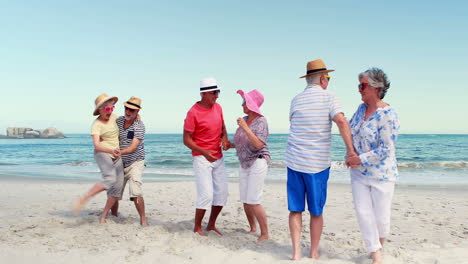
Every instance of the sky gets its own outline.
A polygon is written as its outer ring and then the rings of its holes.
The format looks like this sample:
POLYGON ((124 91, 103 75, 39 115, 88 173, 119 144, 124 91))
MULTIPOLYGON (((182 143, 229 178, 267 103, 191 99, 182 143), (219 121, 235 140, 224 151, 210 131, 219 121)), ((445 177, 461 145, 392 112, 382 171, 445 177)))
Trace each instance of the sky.
POLYGON ((358 74, 372 67, 379 67, 386 72, 392 84, 384 100, 397 110, 401 124, 400 133, 443 133, 468 134, 467 108, 468 90, 468 33, 468 2, 457 1, 192 1, 0 1, 0 89, 1 93, 0 116, 0 134, 5 134, 8 126, 40 128, 54 127, 66 133, 89 133, 92 122, 95 98, 102 93, 119 97, 115 113, 123 115, 123 102, 134 96, 142 98, 141 116, 149 133, 182 133, 185 115, 191 106, 200 99, 199 82, 202 78, 215 77, 222 90, 218 102, 223 108, 227 131, 233 134, 237 128, 236 119, 242 115, 241 98, 235 91, 257 89, 265 96, 265 103, 261 108, 269 124, 270 133, 287 133, 289 128, 288 114, 291 99, 306 88, 305 80, 298 77, 305 74, 307 62, 321 57, 329 69, 334 69, 328 89, 337 94, 349 119, 362 101, 358 92, 358 74))

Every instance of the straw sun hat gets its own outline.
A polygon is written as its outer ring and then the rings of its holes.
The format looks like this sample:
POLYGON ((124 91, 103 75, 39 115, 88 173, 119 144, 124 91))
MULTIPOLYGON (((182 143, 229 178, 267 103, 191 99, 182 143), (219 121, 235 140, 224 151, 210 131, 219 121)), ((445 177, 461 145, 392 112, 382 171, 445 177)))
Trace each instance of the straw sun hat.
POLYGON ((112 100, 114 104, 118 101, 118 98, 116 97, 112 97, 107 95, 107 94, 104 93, 100 95, 95 99, 95 109, 93 113, 94 117, 95 116, 99 115, 99 109, 102 105, 108 101, 112 100))
POLYGON ((318 60, 310 61, 307 64, 307 70, 306 75, 299 77, 302 78, 315 74, 320 73, 326 73, 335 71, 333 70, 327 70, 325 63, 320 59, 316 59, 318 60))
POLYGON ((142 109, 141 106, 141 99, 133 96, 130 99, 123 103, 125 107, 132 109, 138 110, 142 109))

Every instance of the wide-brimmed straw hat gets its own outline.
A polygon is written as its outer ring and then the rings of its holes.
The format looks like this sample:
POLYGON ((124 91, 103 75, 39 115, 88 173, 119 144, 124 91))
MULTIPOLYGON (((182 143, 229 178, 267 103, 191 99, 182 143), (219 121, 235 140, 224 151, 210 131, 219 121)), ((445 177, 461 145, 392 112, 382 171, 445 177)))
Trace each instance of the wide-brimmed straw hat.
POLYGON ((252 111, 260 115, 262 115, 260 108, 264 101, 264 96, 257 90, 255 89, 247 93, 243 92, 242 90, 238 90, 237 93, 241 95, 241 97, 245 100, 247 108, 252 111))
POLYGON ((315 74, 320 73, 326 73, 335 71, 333 70, 327 70, 325 63, 320 59, 316 59, 318 60, 310 61, 307 64, 307 70, 306 75, 299 77, 302 78, 315 74))
POLYGON ((125 107, 132 109, 134 109, 138 110, 142 109, 141 106, 141 99, 133 96, 129 98, 130 99, 123 103, 125 107))
POLYGON ((118 101, 118 98, 116 97, 112 97, 107 95, 107 94, 104 93, 100 95, 95 99, 95 109, 93 113, 94 116, 99 115, 99 108, 106 102, 112 100, 114 104, 118 101))
POLYGON ((200 81, 200 92, 208 92, 218 90, 220 90, 220 87, 218 87, 216 79, 212 78, 205 78, 200 81))

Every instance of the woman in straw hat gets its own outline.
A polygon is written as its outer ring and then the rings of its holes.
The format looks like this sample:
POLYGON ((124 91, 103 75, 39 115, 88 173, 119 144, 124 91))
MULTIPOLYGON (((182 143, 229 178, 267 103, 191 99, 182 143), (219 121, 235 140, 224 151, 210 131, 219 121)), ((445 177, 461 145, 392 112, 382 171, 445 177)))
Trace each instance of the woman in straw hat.
POLYGON ((98 166, 102 174, 102 180, 94 185, 84 196, 77 201, 73 210, 73 215, 78 215, 80 210, 90 198, 103 191, 107 190, 108 199, 100 219, 100 223, 105 223, 108 212, 119 198, 121 194, 121 190, 123 186, 124 174, 118 138, 119 130, 116 123, 117 115, 112 113, 119 98, 115 97, 111 97, 106 94, 102 94, 95 99, 95 109, 93 115, 99 117, 92 123, 91 134, 95 149, 94 156, 98 166))
POLYGON ((264 99, 263 95, 257 90, 253 90, 245 94, 241 89, 236 92, 244 99, 242 105, 243 111, 247 116, 236 119, 239 126, 234 137, 234 144, 230 147, 235 147, 240 164, 239 181, 240 199, 244 206, 245 213, 250 226, 250 233, 256 233, 256 220, 258 221, 262 235, 256 241, 259 242, 269 239, 266 214, 261 204, 264 182, 268 169, 268 165, 270 161, 270 154, 267 145, 267 139, 269 134, 267 122, 260 111, 260 107, 263 103, 264 99))
POLYGON ((399 120, 394 108, 382 100, 390 86, 387 76, 381 69, 372 68, 359 75, 359 91, 363 103, 359 106, 350 123, 353 144, 358 156, 349 157, 346 162, 351 168, 351 182, 354 205, 358 221, 366 246, 372 257, 374 263, 382 263, 381 249, 390 230, 390 223, 391 203, 398 174, 395 152, 395 145, 399 128, 399 120))

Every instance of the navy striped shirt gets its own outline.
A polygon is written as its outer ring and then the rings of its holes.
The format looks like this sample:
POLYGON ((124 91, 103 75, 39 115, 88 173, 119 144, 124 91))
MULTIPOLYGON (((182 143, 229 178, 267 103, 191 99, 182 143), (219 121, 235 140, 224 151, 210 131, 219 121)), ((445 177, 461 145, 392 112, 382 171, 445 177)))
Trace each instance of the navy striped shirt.
POLYGON ((128 148, 131 144, 134 138, 141 139, 142 141, 135 150, 134 152, 124 155, 122 155, 122 159, 124 167, 128 167, 133 163, 137 161, 144 160, 145 158, 144 142, 145 128, 144 123, 140 120, 135 120, 131 126, 126 129, 124 127, 125 120, 124 116, 120 116, 116 121, 117 125, 119 129, 119 138, 120 150, 128 148))
POLYGON ((290 115, 290 129, 284 161, 285 165, 293 170, 305 173, 318 173, 330 167, 331 130, 332 124, 332 120, 336 114, 343 112, 338 99, 334 93, 323 89, 318 85, 312 85, 307 87, 304 91, 296 96, 291 102, 290 115))

